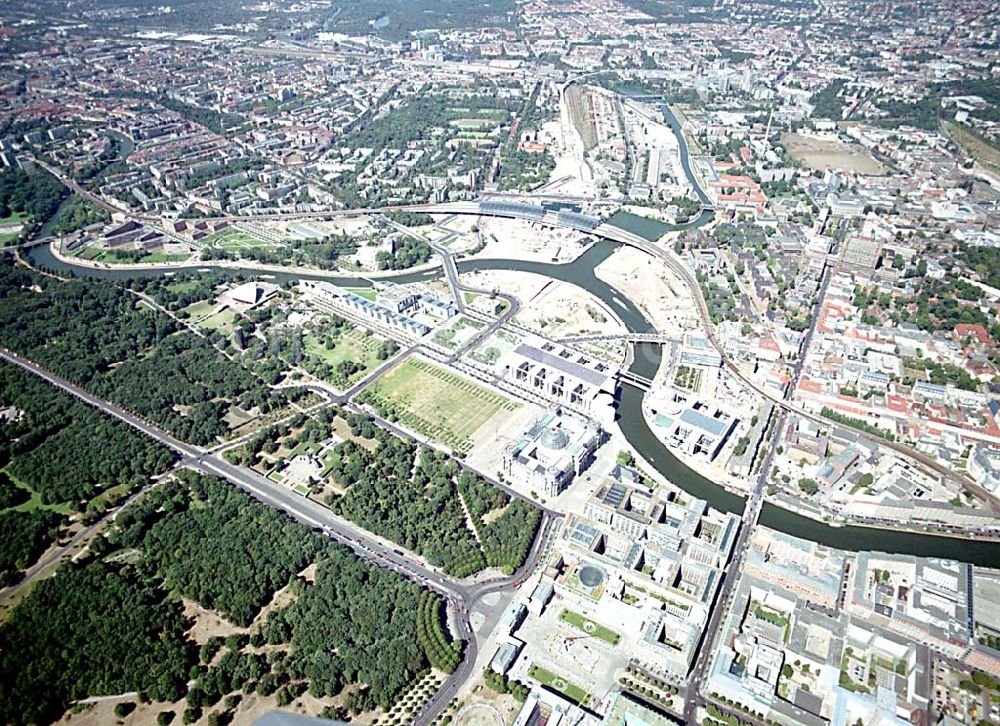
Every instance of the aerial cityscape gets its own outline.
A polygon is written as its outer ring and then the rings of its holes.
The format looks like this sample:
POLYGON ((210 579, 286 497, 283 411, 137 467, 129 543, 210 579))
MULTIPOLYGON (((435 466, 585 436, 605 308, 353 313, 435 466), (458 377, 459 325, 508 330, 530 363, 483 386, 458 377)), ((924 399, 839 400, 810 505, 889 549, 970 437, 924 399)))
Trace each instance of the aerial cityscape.
POLYGON ((38 0, 0 3, 0 721, 4 724, 482 726, 1000 725, 1000 3, 994 1, 736 0, 38 0))

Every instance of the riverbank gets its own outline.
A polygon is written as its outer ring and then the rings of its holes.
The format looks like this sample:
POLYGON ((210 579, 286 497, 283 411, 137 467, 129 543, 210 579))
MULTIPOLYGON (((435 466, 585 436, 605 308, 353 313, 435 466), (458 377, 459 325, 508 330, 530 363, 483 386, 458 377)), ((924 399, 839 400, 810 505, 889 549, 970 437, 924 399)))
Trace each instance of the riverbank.
POLYGON ((54 258, 68 266, 104 271, 160 271, 173 272, 205 268, 218 268, 230 270, 249 270, 264 273, 295 274, 296 270, 313 277, 382 279, 396 277, 402 274, 422 273, 440 268, 442 263, 437 255, 432 261, 403 270, 368 271, 334 270, 306 267, 290 267, 239 260, 200 260, 195 253, 188 260, 173 262, 159 262, 110 264, 92 261, 66 254, 59 250, 57 242, 53 240, 48 246, 49 251, 54 258))
MULTIPOLYGON (((853 525, 835 526, 810 518, 769 502, 764 505, 760 521, 762 525, 831 547, 878 551, 918 556, 950 558, 983 566, 1000 568, 1000 542, 962 539, 942 534, 920 533, 853 525)), ((640 458, 664 476, 675 486, 721 510, 741 514, 744 508, 744 499, 686 466, 652 433, 641 412, 645 392, 624 383, 619 400, 618 426, 632 449, 640 454, 640 458)), ((594 270, 617 250, 617 244, 606 239, 592 246, 580 257, 568 264, 553 264, 496 259, 488 260, 463 260, 458 263, 460 272, 495 269, 537 273, 582 287, 614 308, 629 331, 643 333, 654 332, 654 327, 633 302, 620 291, 595 276, 594 270)), ((653 344, 636 345, 637 352, 630 368, 633 373, 651 379, 660 367, 662 355, 661 346, 653 344)), ((439 266, 423 273, 397 272, 386 275, 399 283, 429 279, 442 274, 439 266)), ((95 270, 96 276, 128 277, 142 272, 95 270)), ((49 251, 46 246, 30 250, 31 259, 37 263, 49 251)), ((280 268, 281 275, 291 278, 302 276, 280 268)), ((146 274, 166 274, 167 270, 145 270, 146 274)), ((233 273, 250 270, 245 266, 233 266, 233 273)), ((50 266, 58 266, 60 261, 48 255, 50 266)), ((88 268, 75 268, 79 273, 88 274, 88 268)))

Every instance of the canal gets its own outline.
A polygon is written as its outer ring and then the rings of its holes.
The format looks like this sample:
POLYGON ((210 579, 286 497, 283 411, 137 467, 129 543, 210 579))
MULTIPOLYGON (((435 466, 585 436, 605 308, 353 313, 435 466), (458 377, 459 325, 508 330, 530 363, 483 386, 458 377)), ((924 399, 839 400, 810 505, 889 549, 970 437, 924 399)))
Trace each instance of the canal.
MULTIPOLYGON (((761 524, 788 534, 829 546, 849 550, 871 550, 920 556, 949 558, 987 567, 1000 567, 1000 543, 972 541, 935 535, 854 526, 834 527, 770 504, 765 504, 760 519, 761 524)), ((625 383, 621 388, 618 423, 623 434, 649 465, 678 487, 721 511, 742 513, 745 500, 688 467, 669 451, 649 427, 642 412, 643 390, 625 383)), ((581 287, 600 299, 617 314, 630 332, 655 332, 653 327, 633 302, 616 289, 596 277, 594 270, 616 250, 616 243, 602 239, 573 262, 562 264, 495 259, 458 261, 459 271, 463 273, 481 270, 504 270, 537 274, 581 287)), ((123 279, 161 275, 172 272, 205 270, 205 265, 181 268, 141 270, 97 269, 67 264, 55 257, 47 246, 30 249, 31 260, 39 266, 77 275, 109 279, 123 279)), ((330 277, 298 272, 262 273, 258 269, 236 268, 214 268, 230 275, 265 276, 276 281, 318 279, 349 287, 365 287, 369 282, 355 277, 330 277)), ((652 378, 660 364, 661 346, 654 344, 636 345, 630 371, 647 378, 652 378)), ((400 283, 431 280, 441 276, 440 268, 417 273, 402 273, 391 278, 400 283)))

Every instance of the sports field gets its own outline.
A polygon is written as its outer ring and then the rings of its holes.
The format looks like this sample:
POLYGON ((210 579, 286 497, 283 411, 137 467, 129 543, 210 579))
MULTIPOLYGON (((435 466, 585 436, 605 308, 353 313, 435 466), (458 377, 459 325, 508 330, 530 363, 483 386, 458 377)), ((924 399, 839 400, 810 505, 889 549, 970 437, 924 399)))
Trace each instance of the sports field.
POLYGON ((409 359, 367 387, 359 398, 359 402, 371 404, 382 415, 392 420, 397 420, 413 430, 447 446, 457 453, 467 453, 472 447, 471 436, 489 419, 500 410, 514 411, 518 408, 517 404, 505 397, 452 372, 419 359, 409 359))
POLYGON ((591 696, 581 688, 550 671, 537 665, 533 664, 529 670, 528 676, 542 684, 560 693, 570 700, 583 706, 589 703, 591 696))
POLYGON ((602 640, 612 645, 617 645, 620 640, 620 635, 616 632, 587 618, 580 614, 564 608, 559 617, 563 621, 582 631, 588 635, 602 640))

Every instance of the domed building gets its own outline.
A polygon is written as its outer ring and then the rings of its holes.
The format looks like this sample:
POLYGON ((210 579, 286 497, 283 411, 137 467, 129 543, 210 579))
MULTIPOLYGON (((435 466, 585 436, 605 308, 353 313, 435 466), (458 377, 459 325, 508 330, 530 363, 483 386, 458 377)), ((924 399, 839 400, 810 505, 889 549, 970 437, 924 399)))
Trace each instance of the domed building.
POLYGON ((569 486, 573 479, 587 469, 593 461, 596 450, 606 435, 599 427, 583 419, 555 411, 537 420, 513 443, 507 446, 503 454, 503 470, 506 476, 525 483, 533 490, 546 496, 555 496, 569 486))

